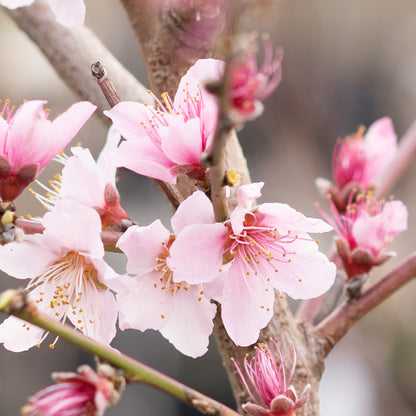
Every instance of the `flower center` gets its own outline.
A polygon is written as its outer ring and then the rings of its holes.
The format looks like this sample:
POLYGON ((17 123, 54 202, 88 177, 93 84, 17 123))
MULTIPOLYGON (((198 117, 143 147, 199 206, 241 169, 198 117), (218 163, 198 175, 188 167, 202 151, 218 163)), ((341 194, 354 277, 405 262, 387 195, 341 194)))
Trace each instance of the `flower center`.
POLYGON ((75 326, 82 331, 85 329, 86 318, 90 324, 94 323, 84 312, 83 306, 85 303, 82 299, 86 291, 107 290, 107 286, 99 281, 97 271, 93 264, 88 262, 85 257, 76 252, 71 251, 59 260, 47 268, 43 274, 33 279, 29 284, 27 290, 32 291, 39 288, 36 292, 35 302, 40 305, 48 305, 44 309, 48 309, 52 310, 57 319, 64 321, 72 313, 71 321, 75 323, 74 315, 78 318, 75 326))
POLYGON ((166 260, 169 256, 169 249, 174 240, 174 236, 172 234, 167 244, 162 241, 163 250, 156 259, 156 265, 154 269, 161 274, 160 275, 159 282, 155 282, 153 286, 161 290, 165 290, 170 291, 173 295, 178 290, 182 289, 186 291, 189 289, 189 285, 185 282, 178 283, 173 281, 173 272, 169 267, 166 260))
POLYGON ((230 237, 231 243, 228 250, 228 254, 238 258, 246 264, 246 275, 254 274, 258 275, 259 271, 263 275, 269 271, 271 267, 277 272, 279 263, 291 263, 290 256, 296 253, 287 248, 287 244, 293 243, 298 237, 290 235, 290 231, 285 235, 279 233, 277 228, 259 224, 256 213, 247 213, 243 224, 244 228, 240 234, 230 233, 230 237), (267 266, 267 271, 262 269, 267 266))

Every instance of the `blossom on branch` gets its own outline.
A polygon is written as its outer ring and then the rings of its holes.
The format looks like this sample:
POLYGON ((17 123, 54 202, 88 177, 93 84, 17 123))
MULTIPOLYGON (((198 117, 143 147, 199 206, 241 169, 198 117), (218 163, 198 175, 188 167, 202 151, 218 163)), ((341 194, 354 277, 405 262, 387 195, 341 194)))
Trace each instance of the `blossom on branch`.
POLYGON ((244 359, 244 369, 247 377, 253 387, 257 398, 255 397, 247 383, 246 379, 236 362, 233 360, 236 369, 242 381, 244 386, 252 401, 242 405, 243 409, 254 416, 295 416, 297 408, 302 407, 308 398, 311 385, 307 384, 299 397, 291 383, 296 367, 296 351, 293 347, 292 354, 292 365, 288 378, 286 375, 285 363, 291 354, 287 354, 284 358, 275 340, 271 339, 279 358, 279 363, 278 365, 272 351, 266 344, 260 344, 255 347, 255 356, 250 360, 247 355, 244 359))
POLYGON ((379 202, 369 193, 356 195, 355 202, 348 204, 344 215, 339 214, 332 199, 330 199, 333 218, 329 217, 323 210, 319 209, 324 218, 331 224, 339 236, 336 241, 339 254, 343 262, 346 273, 350 279, 354 277, 368 272, 374 266, 382 264, 391 257, 393 253, 382 254, 382 250, 386 248, 397 234, 407 229, 408 213, 406 206, 401 201, 395 200, 379 202))
POLYGON ((162 95, 163 103, 156 96, 157 105, 156 109, 144 104, 129 102, 121 102, 110 110, 103 112, 111 119, 126 141, 122 142, 115 156, 119 165, 140 174, 175 184, 178 173, 183 173, 196 180, 204 181, 205 167, 201 166, 201 155, 211 148, 217 120, 218 107, 215 98, 203 88, 201 81, 209 77, 216 78, 224 63, 213 59, 202 59, 197 61, 182 78, 173 101, 166 93, 162 95))
MULTIPOLYGON (((171 265, 174 271, 173 281, 184 280, 191 284, 209 283, 218 275, 216 271, 221 270, 223 262, 231 264, 225 279, 222 297, 222 319, 229 335, 238 346, 249 346, 257 341, 260 329, 265 327, 273 316, 274 289, 283 292, 296 299, 305 299, 319 296, 329 289, 335 278, 335 265, 329 262, 326 256, 319 251, 316 241, 309 236, 309 232, 327 232, 333 228, 319 219, 308 218, 285 204, 275 203, 268 203, 253 207, 254 200, 260 197, 263 182, 241 186, 238 191, 238 204, 231 214, 230 219, 223 224, 203 222, 185 227, 177 237, 171 248, 171 265), (222 258, 217 253, 224 253, 222 258)), ((201 192, 201 199, 206 198, 201 192)))
MULTIPOLYGON (((109 283, 111 288, 116 291, 119 311, 119 324, 121 329, 133 328, 143 331, 149 329, 159 330, 179 351, 194 358, 204 354, 207 350, 210 335, 212 331, 216 307, 209 299, 219 299, 222 288, 220 279, 215 279, 219 273, 218 269, 214 271, 214 282, 206 284, 192 284, 180 279, 175 279, 175 273, 171 265, 172 258, 171 249, 175 243, 174 238, 158 219, 146 227, 134 226, 129 228, 118 241, 117 245, 127 256, 127 271, 135 277, 122 276, 109 283)), ((214 224, 209 234, 215 242, 215 233, 222 228, 222 224, 216 224, 211 202, 201 193, 195 193, 184 202, 179 207, 172 219, 172 225, 176 235, 180 235, 183 229, 194 224, 207 223, 214 224)), ((210 253, 217 259, 221 259, 223 253, 218 249, 210 253)), ((187 253, 188 258, 192 262, 192 253, 187 253)))
POLYGON ((12 201, 23 191, 25 187, 35 180, 42 169, 68 144, 94 112, 97 107, 88 102, 80 102, 73 105, 53 121, 48 120, 49 111, 42 109, 46 101, 35 100, 26 102, 16 110, 15 107, 11 107, 7 100, 0 114, 0 195, 3 201, 12 201))
MULTIPOLYGON (((46 228, 42 234, 26 235, 22 243, 14 242, 2 246, 0 252, 0 269, 18 279, 31 279, 27 287, 28 295, 38 310, 60 321, 70 320, 75 327, 86 335, 108 345, 116 334, 115 325, 117 317, 116 301, 106 284, 106 279, 114 278, 115 272, 104 262, 104 248, 100 237, 101 223, 99 216, 95 210, 68 200, 57 201, 55 208, 43 216, 42 225, 46 228)), ((0 340, 6 348, 12 351, 23 351, 41 343, 48 336, 43 329, 24 322, 16 317, 9 317, 0 326, 0 340)))
POLYGON ((110 128, 105 146, 101 152, 97 161, 94 160, 89 149, 84 149, 78 146, 71 149, 73 156, 69 158, 63 154, 54 159, 64 164, 62 175, 58 175, 50 183, 51 188, 38 183, 47 192, 46 196, 29 189, 46 209, 51 209, 59 199, 67 199, 95 209, 99 213, 103 229, 109 229, 123 231, 131 224, 127 214, 120 204, 120 197, 116 187, 116 166, 113 155, 120 140, 120 135, 114 128, 110 128))
POLYGON ((391 119, 386 116, 374 122, 368 129, 364 136, 365 128, 361 126, 356 133, 343 139, 338 140, 334 150, 332 163, 334 182, 334 186, 321 178, 317 179, 317 185, 325 193, 330 193, 336 206, 341 213, 345 212, 345 207, 349 203, 351 193, 357 190, 364 192, 370 188, 374 179, 388 164, 394 157, 397 152, 397 139, 391 119))
POLYGON ((78 368, 77 373, 69 372, 58 372, 52 373, 52 378, 57 384, 49 386, 41 390, 28 399, 29 403, 22 408, 22 415, 28 416, 102 416, 107 408, 118 401, 119 394, 113 381, 106 377, 96 373, 90 366, 84 365, 78 368))
MULTIPOLYGON (((49 5, 53 12, 58 23, 68 27, 80 26, 84 23, 86 8, 83 0, 48 0, 49 5)), ((0 0, 0 5, 11 9, 15 9, 33 4, 35 0, 0 0)))

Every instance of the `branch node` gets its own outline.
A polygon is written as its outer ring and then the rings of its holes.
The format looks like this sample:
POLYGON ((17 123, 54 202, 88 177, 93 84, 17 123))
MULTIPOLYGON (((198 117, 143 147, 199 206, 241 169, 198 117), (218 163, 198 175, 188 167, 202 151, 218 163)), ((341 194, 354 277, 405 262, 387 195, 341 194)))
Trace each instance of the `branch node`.
POLYGON ((26 293, 23 289, 13 290, 15 289, 10 289, 5 291, 0 294, 0 310, 8 314, 10 314, 22 312, 28 308, 29 304, 26 293))

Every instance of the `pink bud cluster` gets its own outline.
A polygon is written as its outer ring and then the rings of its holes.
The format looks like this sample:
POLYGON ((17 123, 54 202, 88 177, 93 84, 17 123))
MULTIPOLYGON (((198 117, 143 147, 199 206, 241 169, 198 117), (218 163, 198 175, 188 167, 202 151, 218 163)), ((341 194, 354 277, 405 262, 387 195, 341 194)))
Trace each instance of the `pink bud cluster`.
POLYGON ((373 266, 380 265, 391 257, 393 253, 382 253, 397 234, 407 229, 408 212, 404 204, 400 201, 391 200, 387 201, 377 201, 373 196, 371 189, 374 180, 388 165, 393 159, 397 152, 397 138, 390 118, 385 117, 373 123, 365 134, 365 127, 360 127, 357 133, 337 142, 333 156, 333 167, 334 185, 323 179, 316 180, 319 189, 329 194, 332 218, 323 211, 319 209, 324 218, 331 224, 338 235, 336 242, 338 253, 342 260, 344 268, 349 279, 355 278, 367 274, 373 266))

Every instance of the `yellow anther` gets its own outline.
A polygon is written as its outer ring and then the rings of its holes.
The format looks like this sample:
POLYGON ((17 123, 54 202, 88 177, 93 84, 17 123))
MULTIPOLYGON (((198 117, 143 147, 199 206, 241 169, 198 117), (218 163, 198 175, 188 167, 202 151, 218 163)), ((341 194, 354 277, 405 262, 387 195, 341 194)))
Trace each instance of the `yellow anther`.
POLYGON ((161 95, 161 97, 165 104, 165 106, 169 113, 173 113, 173 109, 168 98, 169 96, 167 92, 163 92, 161 95))
POLYGON ((9 210, 6 210, 2 216, 1 219, 1 224, 4 226, 8 224, 14 223, 13 222, 14 218, 14 214, 9 210))
POLYGON ((229 186, 234 186, 238 184, 241 179, 241 176, 239 172, 235 170, 227 170, 226 173, 225 177, 226 183, 229 186))

